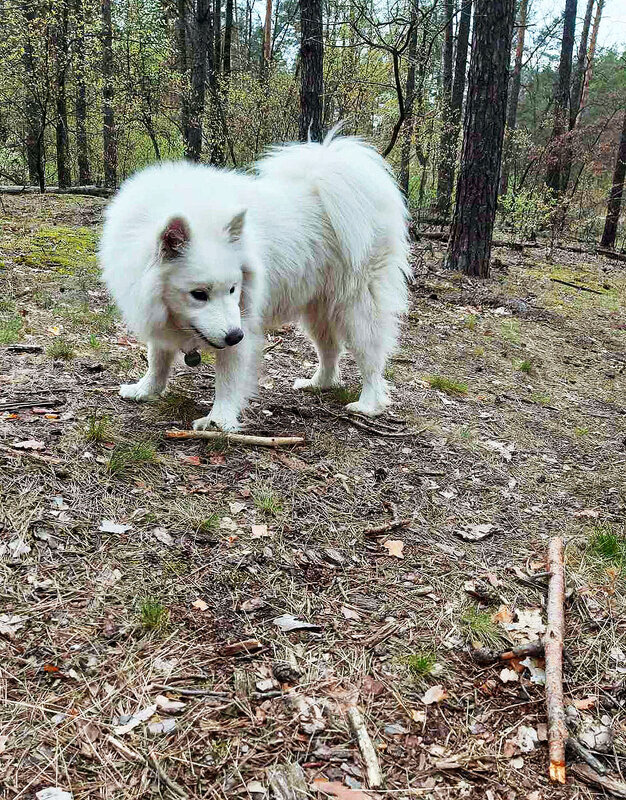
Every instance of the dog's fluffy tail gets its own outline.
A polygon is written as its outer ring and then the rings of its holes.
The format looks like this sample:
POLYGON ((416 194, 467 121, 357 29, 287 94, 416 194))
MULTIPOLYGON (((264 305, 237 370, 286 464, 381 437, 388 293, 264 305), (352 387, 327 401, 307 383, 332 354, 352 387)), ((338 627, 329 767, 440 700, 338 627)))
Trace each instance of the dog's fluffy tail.
POLYGON ((377 249, 383 248, 389 252, 389 263, 398 268, 404 278, 409 279, 411 275, 408 259, 407 208, 403 197, 393 177, 390 167, 375 149, 357 137, 338 136, 342 122, 330 131, 321 144, 311 142, 276 148, 259 163, 259 172, 262 177, 299 182, 318 195, 330 224, 335 232, 342 257, 356 270, 361 269, 377 249))

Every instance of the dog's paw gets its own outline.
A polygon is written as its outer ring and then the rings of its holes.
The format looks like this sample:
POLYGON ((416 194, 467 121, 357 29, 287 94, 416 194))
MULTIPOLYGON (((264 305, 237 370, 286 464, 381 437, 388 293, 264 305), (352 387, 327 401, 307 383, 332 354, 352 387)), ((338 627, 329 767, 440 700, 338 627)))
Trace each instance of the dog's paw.
POLYGON ((227 432, 234 432, 241 429, 241 425, 235 416, 230 416, 211 413, 210 415, 197 419, 193 423, 193 430, 201 430, 218 429, 227 432))
POLYGON ((341 385, 341 379, 339 375, 334 376, 331 380, 323 380, 318 377, 316 373, 312 378, 308 379, 303 378, 295 380, 293 384, 293 390, 321 390, 334 388, 341 385))
POLYGON ((345 406, 345 410, 350 413, 362 414, 362 415, 370 417, 376 417, 382 414, 388 408, 391 403, 390 398, 385 398, 372 403, 360 401, 350 403, 345 406))
POLYGON ((154 400, 160 396, 161 392, 151 386, 147 385, 141 380, 133 384, 124 384, 120 386, 119 394, 122 398, 139 402, 144 402, 154 400))
POLYGON ((311 390, 317 387, 313 379, 307 379, 303 378, 301 379, 296 379, 293 384, 293 390, 311 390))

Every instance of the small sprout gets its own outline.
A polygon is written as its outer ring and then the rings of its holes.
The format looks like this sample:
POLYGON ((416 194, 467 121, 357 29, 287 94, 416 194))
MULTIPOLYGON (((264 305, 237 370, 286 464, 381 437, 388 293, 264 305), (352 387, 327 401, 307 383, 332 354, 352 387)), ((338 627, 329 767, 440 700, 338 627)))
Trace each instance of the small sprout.
POLYGON ((467 394, 468 389, 467 384, 453 381, 445 377, 438 375, 430 375, 426 379, 431 388, 441 391, 451 396, 467 394))
POLYGON ((461 618, 461 622, 466 634, 472 641, 484 646, 488 646, 494 649, 498 649, 503 643, 503 638, 497 626, 493 621, 489 613, 480 611, 476 607, 472 606, 467 609, 463 614, 461 618))
POLYGON ((466 328, 472 331, 475 330, 478 320, 478 316, 474 314, 469 314, 465 319, 464 323, 466 328))
POLYGON ((551 400, 551 396, 549 394, 540 392, 533 392, 530 397, 531 401, 537 404, 542 406, 546 406, 550 404, 551 400))
POLYGON ((107 442, 111 440, 110 424, 112 419, 107 415, 99 415, 96 411, 87 418, 87 425, 84 432, 85 438, 88 442, 99 443, 107 442))
POLYGON ((502 333, 502 337, 506 340, 512 343, 519 343, 520 328, 518 320, 504 320, 501 327, 502 333))
POLYGON ((119 475, 134 467, 149 463, 154 463, 157 457, 157 453, 155 445, 152 441, 144 441, 131 444, 121 444, 116 446, 112 452, 108 464, 108 471, 112 476, 119 475))
POLYGON ((484 347, 480 346, 476 346, 473 351, 473 355, 476 357, 480 357, 484 356, 485 352, 485 351, 484 347))
POLYGON ((162 629, 166 626, 169 619, 169 612, 160 600, 150 597, 145 597, 139 602, 138 613, 142 626, 145 630, 154 631, 162 629))
POLYGON ((575 435, 578 437, 582 437, 588 435, 590 431, 588 427, 576 427, 575 430, 575 435))
POLYGON ((206 518, 198 521, 196 525, 196 533, 209 533, 217 529, 219 525, 220 516, 218 512, 214 512, 206 518))
POLYGON ((98 338, 95 334, 91 334, 89 338, 89 345, 91 349, 98 351, 102 348, 102 344, 98 338))
POLYGON ((589 540, 588 547, 590 552, 603 561, 607 561, 616 566, 622 566, 626 564, 626 539, 623 534, 618 533, 609 525, 599 525, 594 528, 594 531, 589 540))
POLYGON ((422 678, 427 676, 431 673, 436 661, 436 654, 432 652, 419 652, 406 656, 403 660, 412 675, 417 678, 422 678))
POLYGON ((277 516, 283 509, 283 505, 281 500, 271 488, 267 487, 259 487, 253 494, 254 503, 261 512, 270 516, 277 516))
POLYGON ((520 371, 526 374, 531 374, 533 370, 533 365, 531 361, 526 359, 519 363, 518 367, 519 371, 520 371))
POLYGON ((386 367, 385 371, 384 376, 386 379, 391 381, 394 380, 396 371, 395 367, 391 365, 390 365, 386 367))
POLYGON ((46 351, 48 356, 56 360, 71 360, 75 354, 75 349, 73 345, 65 339, 61 337, 56 337, 46 351))

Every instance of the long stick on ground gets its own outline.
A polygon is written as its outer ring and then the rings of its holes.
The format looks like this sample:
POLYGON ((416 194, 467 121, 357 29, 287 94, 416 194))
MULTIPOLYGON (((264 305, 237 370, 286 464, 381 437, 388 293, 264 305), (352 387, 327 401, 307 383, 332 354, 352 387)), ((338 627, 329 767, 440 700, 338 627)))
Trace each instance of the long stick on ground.
POLYGON ((377 788, 382 785, 383 779, 379 764, 378 758, 370 737, 365 726, 364 720, 356 706, 350 706, 347 713, 351 729, 355 737, 365 765, 368 778, 369 788, 377 788))
POLYGON ((239 444, 274 448, 284 446, 290 446, 305 444, 305 437, 301 436, 286 437, 274 436, 269 437, 232 433, 227 433, 220 431, 199 431, 177 430, 168 430, 165 434, 166 438, 175 439, 193 439, 216 440, 231 442, 235 444, 239 444))
POLYGON ((546 699, 550 763, 549 771, 551 780, 560 783, 565 783, 565 744, 567 736, 564 707, 562 672, 564 629, 564 591, 565 587, 563 553, 563 540, 560 536, 550 540, 548 548, 548 569, 551 574, 548 589, 547 612, 547 628, 544 640, 546 671, 546 699))

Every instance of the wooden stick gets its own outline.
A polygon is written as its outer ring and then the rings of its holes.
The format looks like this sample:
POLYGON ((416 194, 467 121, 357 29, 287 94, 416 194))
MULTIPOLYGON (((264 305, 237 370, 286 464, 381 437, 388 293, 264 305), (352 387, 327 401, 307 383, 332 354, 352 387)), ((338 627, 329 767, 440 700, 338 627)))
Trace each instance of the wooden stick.
POLYGON ((601 787, 614 797, 626 799, 626 783, 606 776, 602 776, 586 764, 575 764, 571 766, 571 771, 581 780, 589 785, 601 787))
POLYGON ((269 437, 243 434, 221 432, 221 431, 168 430, 165 433, 166 438, 175 439, 189 439, 222 440, 237 444, 275 448, 283 446, 292 446, 305 444, 305 436, 284 437, 274 436, 269 437))
POLYGON ((383 782, 383 777, 380 768, 377 755, 360 712, 356 706, 349 706, 347 713, 351 729, 355 737, 365 765, 368 778, 368 783, 370 788, 379 788, 383 782))
POLYGON ((604 292, 587 287, 559 279, 550 277, 550 281, 560 284, 580 290, 600 295, 606 294, 604 292))
POLYGON ((567 747, 570 749, 590 766, 594 770, 599 774, 602 775, 606 774, 606 767, 594 756, 592 752, 582 745, 574 736, 570 736, 566 743, 567 747))
POLYGON ((544 652, 544 644, 540 641, 535 641, 520 645, 508 650, 499 652, 485 647, 478 648, 472 652, 473 659, 483 665, 487 665, 501 661, 505 661, 515 659, 520 659, 528 657, 543 656, 544 652))
POLYGON ((173 793, 179 797, 184 798, 188 797, 186 790, 169 777, 162 767, 161 767, 153 753, 150 753, 147 757, 147 762, 157 774, 159 781, 169 788, 173 793))
POLYGON ((407 518, 403 519, 396 519, 364 530, 364 536, 370 537, 374 537, 392 530, 409 526, 413 522, 413 518, 407 518))
POLYGON ((550 762, 549 774, 552 781, 560 783, 566 783, 565 768, 565 743, 568 734, 565 720, 562 673, 564 627, 564 591, 565 587, 563 553, 563 538, 555 537, 550 540, 548 548, 548 569, 551 573, 548 590, 547 609, 547 627, 544 642, 546 669, 546 702, 548 722, 548 731, 550 762))

